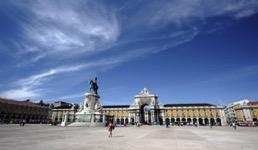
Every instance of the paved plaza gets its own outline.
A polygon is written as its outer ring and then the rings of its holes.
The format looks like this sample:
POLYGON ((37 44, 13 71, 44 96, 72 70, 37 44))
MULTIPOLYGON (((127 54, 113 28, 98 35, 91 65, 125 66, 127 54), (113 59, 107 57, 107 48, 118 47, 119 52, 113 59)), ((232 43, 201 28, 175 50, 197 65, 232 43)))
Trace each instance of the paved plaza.
POLYGON ((66 149, 93 150, 102 150, 106 149, 113 150, 148 150, 152 149, 161 150, 189 150, 193 149, 198 150, 250 150, 258 150, 258 128, 243 127, 233 131, 233 128, 227 127, 213 127, 212 129, 208 127, 174 127, 166 128, 163 126, 153 126, 131 127, 116 127, 113 134, 113 138, 108 138, 108 133, 105 127, 100 127, 91 128, 83 127, 63 127, 43 125, 27 125, 23 127, 19 127, 18 125, 0 125, 0 150, 28 150, 33 149, 37 150, 66 149))

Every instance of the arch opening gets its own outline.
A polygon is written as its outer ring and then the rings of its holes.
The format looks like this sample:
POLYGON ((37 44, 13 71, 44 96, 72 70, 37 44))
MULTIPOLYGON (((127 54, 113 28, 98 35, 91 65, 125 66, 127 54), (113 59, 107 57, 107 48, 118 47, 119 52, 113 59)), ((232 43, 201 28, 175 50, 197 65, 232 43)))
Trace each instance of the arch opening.
POLYGON ((192 121, 192 119, 191 118, 187 118, 187 122, 189 126, 190 125, 192 121))
POLYGON ((209 125, 209 121, 208 118, 205 118, 204 120, 204 124, 207 125, 209 125))
POLYGON ((140 123, 145 124, 151 124, 151 116, 150 105, 148 104, 143 104, 140 108, 140 112, 139 117, 140 115, 140 123))
POLYGON ((215 125, 215 120, 216 119, 212 118, 210 119, 210 123, 212 126, 215 125))
POLYGON ((174 125, 175 123, 175 118, 171 118, 171 124, 174 125))
POLYGON ((218 118, 216 120, 217 125, 220 126, 221 126, 221 120, 222 119, 218 118))
POLYGON ((199 121, 199 125, 203 125, 203 120, 204 119, 200 118, 197 120, 199 121))

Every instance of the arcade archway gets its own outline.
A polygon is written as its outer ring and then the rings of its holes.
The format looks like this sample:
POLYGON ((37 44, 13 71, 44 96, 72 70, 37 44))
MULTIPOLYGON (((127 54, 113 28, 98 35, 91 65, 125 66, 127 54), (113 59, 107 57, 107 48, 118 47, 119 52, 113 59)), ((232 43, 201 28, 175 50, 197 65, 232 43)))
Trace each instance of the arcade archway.
POLYGON ((212 118, 210 119, 210 123, 212 126, 215 125, 215 120, 216 119, 212 118))
POLYGON ((197 123, 197 119, 195 118, 193 118, 193 124, 196 125, 197 123))
POLYGON ((190 125, 192 120, 191 118, 187 118, 187 122, 189 126, 190 125))
POLYGON ((203 120, 204 119, 200 118, 197 120, 199 121, 199 125, 203 125, 203 120))
POLYGON ((222 119, 218 118, 216 120, 217 125, 220 126, 221 126, 221 120, 222 119))
POLYGON ((151 113, 149 104, 143 104, 140 108, 140 115, 139 113, 140 119, 140 123, 145 124, 150 124, 151 122, 151 113))
POLYGON ((204 121, 204 125, 209 125, 209 121, 208 118, 205 118, 204 121))
POLYGON ((175 123, 175 119, 173 118, 171 118, 171 122, 173 126, 175 123))

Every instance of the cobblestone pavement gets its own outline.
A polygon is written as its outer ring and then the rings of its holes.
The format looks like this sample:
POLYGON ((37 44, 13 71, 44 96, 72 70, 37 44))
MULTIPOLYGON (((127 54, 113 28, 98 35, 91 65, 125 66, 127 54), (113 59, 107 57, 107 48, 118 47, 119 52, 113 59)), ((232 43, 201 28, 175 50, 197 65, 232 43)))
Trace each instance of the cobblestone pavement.
POLYGON ((235 130, 229 127, 215 127, 211 128, 207 127, 174 127, 166 128, 163 126, 153 126, 131 127, 116 127, 112 138, 108 138, 108 133, 106 128, 102 127, 91 128, 83 127, 63 127, 43 125, 25 125, 24 127, 20 127, 17 125, 0 125, 0 150, 29 150, 33 149, 38 150, 53 150, 51 149, 64 150, 69 149, 73 150, 77 149, 82 150, 139 150, 150 150, 154 149, 159 150, 243 150, 258 150, 258 128, 244 127, 235 130))

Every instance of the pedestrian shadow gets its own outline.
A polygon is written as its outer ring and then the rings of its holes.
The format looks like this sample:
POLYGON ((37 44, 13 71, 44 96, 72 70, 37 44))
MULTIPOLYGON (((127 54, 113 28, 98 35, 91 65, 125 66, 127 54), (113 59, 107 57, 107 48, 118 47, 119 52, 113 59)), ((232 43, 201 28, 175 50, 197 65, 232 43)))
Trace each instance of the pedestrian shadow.
POLYGON ((122 135, 114 135, 111 137, 116 138, 125 137, 122 135))

